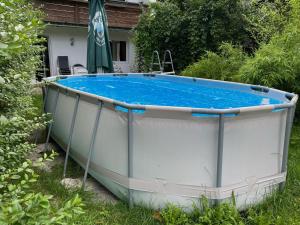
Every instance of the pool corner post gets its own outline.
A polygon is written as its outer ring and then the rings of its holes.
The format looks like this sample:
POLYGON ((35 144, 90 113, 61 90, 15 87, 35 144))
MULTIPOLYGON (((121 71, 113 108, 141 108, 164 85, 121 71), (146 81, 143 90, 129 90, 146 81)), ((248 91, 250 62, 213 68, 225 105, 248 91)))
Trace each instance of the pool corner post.
POLYGON ((133 113, 131 108, 128 108, 128 198, 129 208, 131 208, 133 207, 133 203, 132 194, 130 187, 130 178, 132 178, 133 172, 133 164, 132 160, 133 156, 133 113))
POLYGON ((92 133, 92 136, 90 141, 90 145, 88 153, 87 161, 84 175, 82 185, 82 189, 85 190, 85 188, 88 172, 90 164, 91 157, 94 149, 95 140, 98 130, 99 122, 102 109, 103 105, 103 102, 101 101, 99 101, 97 110, 96 115, 95 121, 92 133))
POLYGON ((69 133, 68 143, 65 158, 63 174, 63 178, 67 177, 66 176, 67 165, 68 163, 69 154, 71 146, 73 134, 75 124, 77 115, 79 102, 80 98, 80 94, 76 94, 76 97, 75 104, 72 117, 71 124, 70 128, 69 133))
MULTIPOLYGON (((53 126, 57 109, 58 100, 59 98, 60 90, 61 89, 57 88, 57 92, 55 97, 54 108, 52 115, 53 122, 52 120, 49 126, 48 131, 48 132, 45 145, 44 146, 44 151, 46 152, 48 150, 48 146, 50 138, 51 133, 53 126)), ((47 91, 47 96, 45 97, 44 102, 45 100, 45 104, 46 106, 46 101, 47 101, 46 97, 48 98, 48 93, 47 91)))
POLYGON ((44 87, 42 87, 43 97, 44 98, 43 101, 43 112, 46 112, 46 105, 48 96, 49 88, 47 85, 44 87))
MULTIPOLYGON (((45 84, 45 88, 44 86, 41 87, 42 89, 43 103, 42 108, 43 112, 41 113, 45 113, 46 111, 46 106, 48 94, 48 89, 49 89, 45 84)), ((37 129, 35 133, 34 144, 37 144, 38 138, 39 129, 37 129)))
MULTIPOLYGON (((281 169, 281 173, 286 173, 287 171, 288 158, 289 146, 290 139, 293 123, 295 110, 296 106, 291 106, 293 107, 287 108, 286 126, 285 129, 284 145, 283 149, 282 162, 281 169)), ((284 182, 280 183, 279 188, 280 191, 283 191, 285 186, 286 181, 282 181, 284 182)))
MULTIPOLYGON (((223 155, 224 137, 224 115, 222 112, 220 115, 219 113, 219 117, 218 134, 218 143, 217 162, 217 175, 216 186, 217 188, 221 188, 222 186, 222 182, 223 164, 223 155)), ((216 205, 220 204, 220 199, 216 199, 215 203, 216 205)))

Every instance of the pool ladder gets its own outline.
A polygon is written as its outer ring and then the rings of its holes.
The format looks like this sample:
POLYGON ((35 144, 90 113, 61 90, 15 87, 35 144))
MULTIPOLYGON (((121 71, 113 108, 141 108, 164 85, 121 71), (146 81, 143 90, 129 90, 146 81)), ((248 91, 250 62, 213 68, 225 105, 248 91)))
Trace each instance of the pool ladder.
POLYGON ((171 52, 170 50, 166 50, 164 53, 164 57, 162 63, 161 62, 160 58, 159 53, 156 49, 155 51, 153 51, 151 64, 150 67, 150 72, 153 73, 158 73, 174 75, 175 73, 173 61, 171 52), (166 65, 171 65, 171 71, 165 72, 165 69, 166 65), (153 70, 154 65, 159 67, 159 70, 153 70))

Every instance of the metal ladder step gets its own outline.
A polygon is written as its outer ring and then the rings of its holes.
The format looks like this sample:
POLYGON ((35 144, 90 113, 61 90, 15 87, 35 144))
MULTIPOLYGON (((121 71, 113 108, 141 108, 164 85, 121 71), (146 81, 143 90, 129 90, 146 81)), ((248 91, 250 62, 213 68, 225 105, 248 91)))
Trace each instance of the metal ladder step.
POLYGON ((150 72, 153 73, 162 73, 162 67, 159 55, 159 53, 156 49, 155 51, 153 51, 151 64, 150 67, 150 72), (153 66, 158 66, 159 68, 158 72, 157 70, 155 71, 153 70, 153 66), (156 58, 157 62, 154 61, 156 58))
POLYGON ((166 50, 164 53, 164 57, 162 65, 162 73, 166 74, 175 75, 174 65, 173 62, 172 55, 170 50, 166 50), (171 65, 171 69, 173 70, 166 72, 165 71, 165 65, 171 65), (168 60, 170 61, 165 61, 167 60, 167 55, 169 58, 168 60))

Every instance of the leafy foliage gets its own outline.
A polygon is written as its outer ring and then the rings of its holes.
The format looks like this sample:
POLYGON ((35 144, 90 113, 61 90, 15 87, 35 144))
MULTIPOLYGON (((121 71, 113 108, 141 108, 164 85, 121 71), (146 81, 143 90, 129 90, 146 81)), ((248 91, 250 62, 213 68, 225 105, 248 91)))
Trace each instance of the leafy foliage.
POLYGON ((289 1, 290 0, 259 1, 261 0, 248 0, 243 2, 243 6, 242 6, 244 14, 245 19, 248 25, 246 29, 250 33, 252 37, 256 42, 257 44, 266 43, 270 41, 271 37, 282 32, 286 24, 287 24, 290 13, 291 5, 289 1))
POLYGON ((247 55, 244 53, 242 48, 238 46, 234 46, 228 43, 223 43, 219 48, 219 53, 208 51, 205 56, 204 56, 197 62, 187 67, 182 73, 183 76, 199 77, 211 79, 223 80, 232 81, 238 81, 238 76, 240 67, 242 66, 247 58, 247 55))
POLYGON ((138 25, 135 30, 135 41, 137 49, 137 55, 145 60, 139 63, 144 67, 141 69, 146 69, 150 62, 153 50, 158 50, 162 53, 167 49, 171 50, 173 55, 175 68, 181 70, 197 59, 207 51, 215 51, 222 42, 231 42, 235 44, 247 44, 249 41, 249 35, 245 28, 245 21, 242 13, 240 1, 232 0, 219 0, 215 1, 207 0, 194 0, 178 1, 170 0, 151 4, 148 10, 141 17, 138 25))
POLYGON ((174 205, 168 205, 161 213, 163 220, 166 225, 189 225, 193 224, 198 225, 208 225, 212 224, 216 225, 220 224, 237 225, 245 225, 243 218, 232 203, 223 203, 217 206, 213 207, 210 206, 208 200, 203 196, 200 201, 200 208, 195 206, 193 211, 191 213, 187 213, 182 210, 174 205))
POLYGON ((188 46, 192 52, 192 57, 197 60, 206 50, 213 51, 217 51, 222 42, 231 42, 235 44, 245 45, 251 40, 246 30, 246 26, 247 24, 244 19, 241 1, 233 0, 219 0, 215 1, 207 0, 192 0, 187 3, 186 12, 190 23, 188 28, 189 32, 188 39, 189 37, 190 46, 188 46))
POLYGON ((77 196, 70 200, 61 208, 57 209, 51 205, 50 201, 53 196, 36 193, 31 192, 32 184, 37 181, 38 175, 34 172, 33 168, 37 166, 41 166, 45 160, 53 159, 55 155, 53 152, 50 156, 44 155, 44 157, 39 159, 37 163, 34 165, 29 161, 25 161, 21 166, 16 169, 9 169, 0 175, 1 184, 0 187, 0 205, 1 209, 0 214, 0 223, 4 225, 13 224, 67 224, 66 220, 76 214, 83 214, 82 207, 81 199, 77 196))
POLYGON ((165 209, 162 210, 161 215, 166 225, 183 225, 188 224, 189 220, 188 215, 181 209, 175 206, 176 205, 168 204, 165 209))
MULTIPOLYGON (((267 199, 263 204, 256 207, 250 208, 244 211, 240 212, 236 209, 234 201, 227 203, 222 203, 215 206, 211 206, 206 198, 202 197, 200 200, 200 207, 194 206, 194 210, 190 212, 186 212, 181 208, 170 204, 164 209, 162 211, 160 215, 164 224, 169 225, 245 225, 273 225, 298 224, 300 219, 297 213, 300 209, 297 205, 298 200, 295 197, 295 193, 290 193, 286 192, 279 195, 275 195, 267 199), (290 210, 295 209, 296 211, 292 218, 288 210, 284 210, 287 206, 290 210), (291 197, 292 204, 289 204, 288 196, 291 197), (282 211, 286 211, 286 215, 282 211), (281 206, 277 207, 279 203, 281 206)), ((295 184, 297 185, 289 190, 296 190, 299 184, 295 184)), ((297 179, 293 181, 299 180, 297 179)))
POLYGON ((0 0, 0 114, 0 214, 0 224, 66 224, 67 219, 73 215, 82 213, 82 203, 78 196, 68 201, 62 208, 57 209, 51 205, 51 196, 32 192, 31 188, 33 183, 37 182, 37 175, 34 171, 35 167, 44 161, 53 158, 53 155, 43 157, 34 165, 26 159, 29 152, 36 147, 29 141, 34 131, 45 126, 47 114, 42 116, 37 115, 37 110, 33 105, 31 93, 32 87, 31 82, 35 75, 35 71, 40 62, 39 55, 42 49, 39 44, 44 40, 38 37, 41 34, 43 27, 41 20, 41 13, 35 10, 28 0, 0 0))
POLYGON ((190 60, 191 56, 190 51, 187 47, 187 40, 188 32, 186 27, 187 25, 187 20, 178 6, 169 2, 163 3, 158 2, 151 4, 149 9, 146 13, 141 16, 140 21, 135 31, 135 41, 137 49, 137 54, 139 58, 143 58, 143 62, 140 62, 139 66, 140 66, 142 70, 146 70, 151 61, 152 53, 154 50, 158 49, 162 52, 168 49, 172 51, 175 64, 180 67, 184 67, 190 60))
POLYGON ((239 81, 273 87, 284 90, 298 93, 300 90, 299 80, 300 82, 300 28, 299 23, 300 19, 299 12, 300 5, 299 1, 292 0, 288 2, 284 1, 276 1, 272 2, 266 1, 263 4, 253 0, 248 2, 251 6, 248 10, 250 11, 258 8, 257 12, 248 13, 248 19, 253 26, 249 28, 252 34, 261 44, 258 50, 252 55, 247 55, 241 47, 236 47, 229 44, 222 44, 219 48, 218 52, 214 52, 208 51, 198 62, 187 67, 182 73, 183 75, 233 81, 239 81), (265 12, 267 14, 262 16, 265 12))
POLYGON ((299 1, 292 1, 292 14, 290 19, 283 32, 272 37, 269 43, 264 44, 260 47, 252 58, 249 58, 240 70, 241 78, 244 82, 269 86, 289 91, 300 92, 300 87, 299 83, 300 79, 300 28, 299 24, 300 18, 299 9, 300 11, 300 5, 299 1))
MULTIPOLYGON (((221 45, 225 42, 231 43, 235 46, 241 46, 245 52, 252 54, 263 43, 268 43, 273 35, 281 33, 288 22, 292 6, 289 0, 267 0, 263 1, 259 0, 219 0, 215 1, 209 0, 164 0, 151 4, 149 8, 140 18, 139 24, 135 29, 134 39, 136 44, 140 70, 147 71, 150 63, 152 54, 154 50, 158 50, 161 54, 168 49, 172 51, 175 68, 177 71, 181 71, 189 65, 213 52, 218 52, 221 45)), ((212 60, 216 60, 213 55, 212 60)))

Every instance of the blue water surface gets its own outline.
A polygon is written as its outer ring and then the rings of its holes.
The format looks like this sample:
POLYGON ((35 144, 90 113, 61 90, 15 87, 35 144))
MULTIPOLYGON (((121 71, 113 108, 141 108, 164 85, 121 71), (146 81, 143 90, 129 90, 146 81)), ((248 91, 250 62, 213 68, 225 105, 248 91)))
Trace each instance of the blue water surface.
POLYGON ((222 88, 217 85, 209 85, 201 84, 201 82, 185 82, 180 79, 167 79, 158 76, 154 77, 134 76, 115 76, 105 75, 107 76, 83 77, 72 77, 65 79, 58 80, 57 83, 74 89, 101 96, 113 99, 130 104, 167 106, 222 109, 243 107, 274 104, 279 104, 283 103, 282 101, 265 96, 243 91, 222 88))

